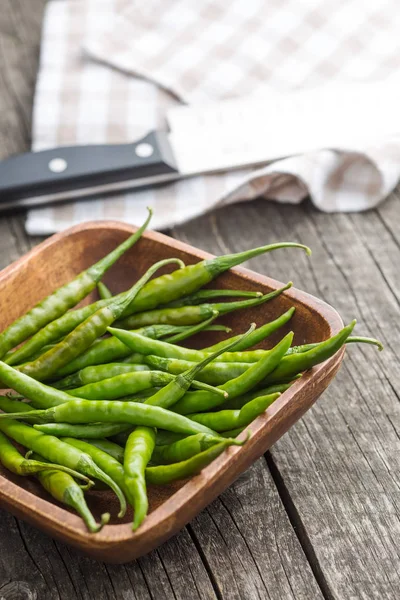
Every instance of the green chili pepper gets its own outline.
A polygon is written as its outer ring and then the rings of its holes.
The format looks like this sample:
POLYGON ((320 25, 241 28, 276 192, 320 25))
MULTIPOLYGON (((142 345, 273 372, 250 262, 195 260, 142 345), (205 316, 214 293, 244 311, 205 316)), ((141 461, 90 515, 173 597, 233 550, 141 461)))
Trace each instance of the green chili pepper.
MULTIPOLYGON (((209 384, 218 386, 223 384, 230 380, 235 378, 244 373, 252 366, 252 363, 227 363, 216 361, 204 368, 197 376, 198 380, 209 384)), ((178 375, 182 373, 192 366, 197 362, 175 359, 171 359, 150 355, 143 357, 148 365, 154 369, 168 372, 174 375, 178 375)))
POLYGON ((131 494, 133 499, 134 517, 132 529, 135 530, 139 527, 147 515, 148 509, 148 501, 145 476, 145 470, 151 458, 155 443, 156 434, 155 429, 148 427, 137 427, 129 436, 126 444, 123 462, 125 483, 131 494))
MULTIPOLYGON (((97 283, 111 266, 129 249, 138 241, 146 228, 152 216, 152 212, 149 208, 149 215, 141 228, 105 257, 75 278, 75 279, 58 289, 39 303, 24 315, 18 319, 0 334, 0 358, 8 351, 31 336, 48 323, 62 315, 86 296, 95 288, 97 283)), ((21 349, 17 362, 23 362, 21 349)), ((28 356, 33 353, 30 349, 28 356)))
POLYGON ((223 405, 223 409, 240 409, 246 404, 250 401, 260 396, 264 396, 276 393, 281 393, 281 394, 291 387, 293 382, 288 383, 276 384, 270 386, 255 390, 239 396, 232 398, 230 397, 223 405))
MULTIPOLYGON (((46 459, 58 465, 62 465, 85 475, 90 478, 95 477, 110 487, 118 497, 121 508, 119 515, 121 517, 125 514, 126 508, 126 504, 125 499, 119 487, 109 478, 107 474, 100 470, 87 454, 74 450, 72 451, 70 446, 61 441, 56 437, 42 433, 29 426, 11 419, 6 421, 3 417, 9 417, 9 414, 0 414, 0 430, 20 444, 33 451, 38 453, 46 459)), ((21 418, 21 413, 16 414, 21 418)), ((25 414, 28 417, 30 413, 25 414)))
MULTIPOLYGON (((159 464, 157 465, 175 463, 187 460, 209 448, 216 444, 226 441, 220 436, 212 436, 205 434, 199 434, 186 437, 170 444, 162 445, 155 445, 151 458, 152 463, 159 464)), ((230 445, 243 445, 244 442, 238 442, 234 440, 230 440, 230 445)))
POLYGON ((311 250, 304 245, 288 242, 273 244, 238 253, 204 260, 196 264, 187 266, 181 271, 159 277, 147 283, 125 312, 124 317, 134 313, 151 310, 162 304, 168 303, 195 292, 227 270, 252 258, 276 249, 285 248, 301 248, 310 256, 311 250))
MULTIPOLYGON (((144 355, 154 355, 167 358, 174 358, 196 362, 204 359, 209 354, 206 352, 177 346, 160 340, 153 340, 145 337, 134 331, 130 331, 109 327, 106 329, 114 336, 122 342, 134 352, 144 355)), ((225 351, 220 357, 220 362, 255 362, 264 356, 269 351, 265 350, 254 350, 245 352, 232 352, 225 351)), ((234 346, 234 341, 229 347, 234 346)))
MULTIPOLYGON (((346 345, 350 343, 363 343, 377 346, 378 350, 382 351, 384 347, 382 343, 378 340, 374 338, 365 337, 357 336, 350 336, 345 341, 346 345)), ((295 346, 291 347, 287 354, 292 354, 303 353, 308 351, 319 347, 323 342, 315 342, 317 343, 303 344, 305 345, 295 346)))
POLYGON ((263 296, 252 299, 232 302, 218 303, 189 306, 185 306, 178 308, 167 308, 137 313, 117 322, 117 327, 124 329, 134 329, 153 324, 191 325, 200 323, 215 316, 215 311, 221 315, 226 314, 239 309, 248 308, 260 305, 278 296, 292 285, 291 283, 281 289, 274 291, 263 296))
POLYGON ((6 364, 0 361, 0 379, 8 386, 14 389, 25 397, 31 400, 34 405, 43 408, 47 408, 71 401, 71 396, 62 390, 57 390, 26 375, 6 364))
POLYGON ((38 473, 39 472, 50 468, 58 470, 68 474, 70 476, 84 481, 88 484, 93 485, 93 482, 86 476, 74 470, 62 465, 45 463, 41 461, 26 458, 21 455, 11 442, 4 434, 0 432, 0 462, 10 471, 18 475, 24 476, 38 473))
POLYGON ((121 363, 109 363, 102 365, 98 365, 87 367, 56 382, 51 384, 53 388, 60 389, 70 389, 111 378, 124 373, 128 373, 146 371, 150 371, 150 367, 146 365, 141 365, 121 363))
MULTIPOLYGON (((156 386, 164 386, 175 379, 174 375, 158 371, 152 371, 147 371, 125 373, 77 388, 68 390, 68 394, 72 396, 90 400, 102 400, 118 399, 132 393, 132 395, 146 389, 156 386)), ((203 390, 206 386, 209 393, 213 393, 225 399, 227 396, 224 391, 213 387, 201 382, 192 381, 190 385, 203 390)))
MULTIPOLYGON (((194 422, 187 418, 160 407, 132 402, 108 401, 73 400, 67 403, 45 410, 36 410, 23 415, 25 419, 40 416, 45 422, 68 423, 95 423, 99 422, 108 423, 122 423, 155 427, 162 427, 168 430, 186 433, 208 433, 215 434, 212 430, 194 422)), ((14 414, 0 414, 0 423, 10 418, 21 419, 21 413, 14 414)))
POLYGON ((191 414, 190 418, 196 422, 208 426, 218 432, 221 432, 240 427, 245 427, 266 410, 281 394, 276 393, 265 396, 260 396, 244 405, 240 410, 223 410, 216 412, 191 414))
POLYGON ((96 439, 114 436, 120 433, 132 430, 132 426, 121 423, 104 423, 82 424, 56 423, 40 423, 34 424, 34 428, 44 433, 58 437, 64 436, 78 438, 96 439))
POLYGON ((38 380, 48 379, 56 372, 86 350, 95 340, 103 335, 107 329, 122 313, 143 286, 158 269, 168 264, 175 263, 183 268, 183 262, 179 259, 166 259, 155 264, 137 281, 133 287, 120 298, 114 298, 112 303, 101 308, 82 323, 57 345, 34 361, 26 364, 18 369, 38 380))
POLYGON ((147 482, 152 484, 165 485, 174 481, 187 478, 196 475, 222 453, 231 443, 230 439, 215 445, 185 461, 168 465, 156 466, 147 467, 145 474, 147 482))
MULTIPOLYGON (((234 398, 247 392, 253 388, 262 381, 276 368, 292 342, 293 338, 293 332, 289 332, 264 358, 255 363, 243 374, 238 377, 233 379, 222 385, 220 389, 224 390, 228 394, 229 398, 234 398)), ((213 396, 207 392, 191 392, 182 397, 173 407, 174 412, 185 414, 208 411, 226 402, 220 397, 213 396)))
POLYGON ((112 293, 109 289, 104 283, 100 281, 97 285, 97 289, 99 294, 100 299, 109 299, 113 297, 112 293))
POLYGON ((152 371, 148 371, 123 373, 119 375, 77 388, 68 390, 68 394, 84 399, 91 400, 111 400, 126 396, 131 393, 134 394, 151 387, 158 386, 164 386, 168 383, 173 380, 175 376, 157 371, 152 371))
POLYGON ((265 384, 273 383, 281 381, 286 378, 294 376, 301 372, 309 369, 333 356, 346 342, 346 340, 350 335, 356 324, 356 320, 353 320, 349 325, 345 327, 334 336, 323 342, 319 343, 317 347, 302 353, 296 353, 283 357, 280 363, 277 367, 265 380, 265 384))
MULTIPOLYGON (((244 350, 261 342, 266 338, 288 322, 295 312, 295 308, 292 307, 278 318, 256 329, 246 341, 234 347, 236 352, 244 350)), ((225 348, 227 344, 235 339, 239 340, 239 336, 235 336, 212 346, 203 349, 202 352, 212 352, 221 348, 225 348)))
POLYGON ((124 448, 121 446, 109 440, 103 439, 84 439, 84 437, 81 441, 92 444, 92 445, 113 457, 116 460, 121 463, 123 463, 124 457, 124 448))
POLYGON ((74 480, 71 476, 58 470, 51 469, 49 464, 47 469, 41 472, 37 473, 37 478, 45 490, 54 498, 58 501, 74 509, 81 517, 85 523, 88 529, 91 533, 95 533, 101 530, 104 525, 108 523, 110 517, 109 513, 104 513, 101 517, 99 525, 95 520, 86 503, 82 489, 74 480))
POLYGON ((195 293, 171 302, 162 306, 162 308, 175 308, 185 306, 190 306, 200 304, 211 299, 227 297, 244 297, 255 298, 263 296, 262 292, 256 291, 248 291, 225 289, 200 289, 195 293))

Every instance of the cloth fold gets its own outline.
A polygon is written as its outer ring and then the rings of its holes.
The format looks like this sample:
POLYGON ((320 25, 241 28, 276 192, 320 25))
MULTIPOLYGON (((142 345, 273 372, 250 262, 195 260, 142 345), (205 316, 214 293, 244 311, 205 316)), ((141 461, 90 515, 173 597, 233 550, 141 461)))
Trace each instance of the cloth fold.
MULTIPOLYGON (((182 103, 193 104, 245 95, 261 90, 288 94, 299 89, 352 82, 382 82, 393 76, 399 76, 400 16, 396 0, 387 0, 383 6, 366 0, 233 0, 227 3, 222 0, 148 0, 144 3, 133 0, 51 0, 47 6, 43 29, 40 67, 35 96, 33 122, 33 150, 39 150, 60 145, 129 142, 141 137, 153 128, 166 128, 165 115, 167 110, 182 103)), ((400 178, 400 137, 394 125, 394 134, 350 150, 325 149, 278 160, 263 167, 193 178, 153 189, 138 190, 111 197, 31 210, 25 223, 29 234, 48 234, 85 220, 114 219, 137 223, 143 221, 148 204, 156 209, 152 227, 160 229, 179 224, 218 206, 261 196, 269 200, 297 203, 309 195, 316 206, 325 211, 359 211, 373 207, 389 194, 400 178)))

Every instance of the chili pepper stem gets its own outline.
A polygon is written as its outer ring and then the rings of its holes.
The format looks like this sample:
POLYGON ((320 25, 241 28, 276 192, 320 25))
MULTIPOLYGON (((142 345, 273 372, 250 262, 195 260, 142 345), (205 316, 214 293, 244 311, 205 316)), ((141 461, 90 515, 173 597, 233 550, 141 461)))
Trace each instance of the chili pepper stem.
POLYGON ((305 245, 292 242, 282 242, 268 245, 253 249, 248 250, 240 253, 232 254, 219 257, 205 261, 207 270, 212 273, 213 277, 247 260, 273 250, 284 248, 299 248, 304 250, 309 257, 311 254, 311 249, 305 245))

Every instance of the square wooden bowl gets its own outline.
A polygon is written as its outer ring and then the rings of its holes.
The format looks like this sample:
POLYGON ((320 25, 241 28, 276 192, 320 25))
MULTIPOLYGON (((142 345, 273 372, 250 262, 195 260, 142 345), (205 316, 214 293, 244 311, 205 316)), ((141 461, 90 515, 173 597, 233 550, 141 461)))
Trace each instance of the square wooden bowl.
MULTIPOLYGON (((52 501, 33 478, 16 477, 5 470, 0 470, 0 504, 17 516, 42 529, 52 536, 75 546, 93 557, 112 563, 123 563, 147 553, 177 532, 228 486, 290 428, 311 406, 327 386, 339 368, 345 350, 341 350, 333 357, 310 371, 293 385, 261 416, 254 421, 249 428, 252 434, 248 442, 242 447, 230 447, 197 477, 165 487, 149 487, 150 514, 137 532, 133 533, 130 526, 132 514, 128 512, 123 522, 116 519, 96 534, 89 534, 82 520, 70 511, 52 501)), ((0 273, 0 327, 3 329, 43 298, 109 252, 136 229, 128 225, 109 221, 86 223, 69 229, 48 239, 0 273)), ((295 315, 287 326, 268 339, 266 347, 273 345, 289 330, 295 331, 295 344, 323 340, 336 333, 342 326, 341 318, 331 306, 302 291, 292 289, 270 302, 250 310, 239 311, 224 317, 223 322, 231 326, 234 334, 245 331, 252 320, 260 325, 275 318, 292 306, 296 307, 295 315)), ((212 256, 195 248, 158 233, 149 232, 108 272, 105 281, 114 292, 125 290, 154 262, 169 257, 180 257, 187 265, 212 256)), ((267 292, 282 286, 281 283, 243 268, 235 268, 219 277, 213 286, 267 292)), ((96 516, 107 510, 115 516, 118 511, 116 498, 110 492, 89 492, 87 496, 89 505, 96 516)), ((193 339, 193 347, 207 346, 222 339, 220 332, 206 332, 193 339)), ((91 302, 96 297, 94 292, 85 302, 91 302)))

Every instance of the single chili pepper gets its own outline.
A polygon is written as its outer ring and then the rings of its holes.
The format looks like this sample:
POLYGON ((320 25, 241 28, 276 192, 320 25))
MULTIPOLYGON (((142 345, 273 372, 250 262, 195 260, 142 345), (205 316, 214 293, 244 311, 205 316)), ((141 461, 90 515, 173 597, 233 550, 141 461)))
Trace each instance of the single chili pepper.
POLYGON ((163 304, 161 308, 176 308, 185 306, 201 304, 205 301, 209 301, 211 299, 229 297, 242 297, 255 298, 263 296, 262 292, 256 291, 248 291, 225 289, 201 289, 190 295, 171 302, 167 304, 163 304))
MULTIPOLYGON (((357 336, 350 336, 345 340, 346 345, 350 343, 362 343, 369 344, 377 346, 378 350, 382 351, 384 347, 382 343, 378 340, 374 338, 365 337, 357 336)), ((290 348, 287 354, 303 353, 308 351, 319 347, 323 342, 318 342, 314 343, 306 344, 298 346, 294 346, 290 348)))
MULTIPOLYGON (((144 355, 154 355, 167 358, 174 358, 196 362, 204 359, 209 354, 206 352, 177 346, 164 341, 149 339, 134 331, 123 330, 108 326, 107 330, 114 336, 129 347, 132 352, 138 353, 144 355)), ((265 350, 258 350, 238 352, 228 351, 226 350, 220 357, 220 362, 246 362, 250 363, 255 362, 264 356, 269 351, 265 350)), ((235 343, 232 342, 232 348, 235 343)))
MULTIPOLYGON (((123 360, 132 363, 140 364, 144 359, 143 355, 138 354, 132 355, 132 351, 115 337, 111 337, 103 340, 98 340, 83 353, 56 373, 57 376, 63 377, 80 370, 88 366, 98 365, 123 360)), ((139 332, 146 337, 157 338, 182 332, 186 332, 188 338, 191 334, 193 327, 183 326, 159 325, 153 325, 145 328, 139 332)))
POLYGON ((145 474, 145 470, 151 458, 155 444, 156 432, 154 428, 148 427, 137 427, 129 436, 126 444, 123 463, 125 484, 129 489, 133 499, 134 517, 132 528, 135 531, 141 524, 147 515, 148 511, 148 501, 145 474))
POLYGON ((130 432, 132 430, 132 426, 121 423, 104 423, 82 424, 56 423, 38 423, 33 425, 34 428, 44 433, 58 437, 64 436, 77 438, 96 439, 110 437, 126 431, 130 432))
POLYGON ((150 367, 146 365, 141 365, 122 363, 110 363, 102 365, 98 365, 87 367, 56 382, 52 383, 52 388, 65 390, 70 388, 70 389, 111 378, 124 373, 140 372, 145 371, 150 371, 150 367))
POLYGON ((97 285, 97 289, 99 294, 100 299, 109 299, 113 297, 112 293, 109 289, 103 282, 99 281, 97 285))
MULTIPOLYGON (((149 215, 144 224, 131 236, 105 257, 84 271, 73 280, 58 289, 39 303, 16 321, 0 334, 0 357, 4 356, 7 352, 31 336, 48 323, 62 315, 70 308, 74 306, 94 289, 97 283, 111 266, 129 249, 138 241, 146 228, 152 216, 152 212, 149 208, 149 215)), ((20 357, 17 362, 22 362, 20 357)))
MULTIPOLYGON (((235 378, 244 373, 251 367, 252 363, 228 363, 216 361, 205 367, 197 376, 198 380, 209 384, 218 386, 223 384, 230 380, 235 378)), ((175 359, 170 359, 151 355, 143 357, 148 365, 154 369, 167 372, 177 376, 182 373, 192 366, 197 362, 175 359)))
MULTIPOLYGON (((241 351, 251 347, 261 342, 266 338, 288 322, 295 312, 295 308, 293 307, 276 319, 256 329, 246 341, 235 347, 235 351, 241 351)), ((203 349, 202 352, 212 352, 221 348, 225 348, 227 344, 235 339, 239 339, 239 336, 233 337, 203 349)))
POLYGON ((124 329, 134 329, 153 324, 190 325, 194 325, 216 316, 215 311, 221 315, 227 314, 236 310, 257 306, 271 300, 279 295, 285 290, 293 284, 291 283, 283 288, 257 298, 239 301, 196 305, 192 306, 185 306, 177 308, 167 308, 137 313, 117 322, 116 327, 124 329))
MULTIPOLYGON (((146 400, 144 404, 149 404, 155 406, 160 406, 164 408, 168 408, 178 402, 189 388, 198 373, 212 361, 219 356, 222 350, 219 350, 207 356, 201 361, 193 366, 183 373, 179 375, 164 388, 146 400)), ((255 329, 255 324, 252 324, 247 332, 242 335, 242 338, 247 336, 255 329)), ((166 429, 170 429, 162 425, 158 425, 166 429)))
POLYGON ((350 335, 356 324, 356 320, 353 320, 350 324, 345 327, 334 336, 323 342, 319 343, 317 347, 302 353, 296 353, 283 357, 280 363, 272 373, 265 379, 264 383, 268 384, 282 381, 285 378, 292 377, 303 371, 310 369, 314 366, 326 360, 332 356, 345 344, 346 340, 350 335))
MULTIPOLYGON (((148 370, 148 371, 122 373, 122 374, 77 388, 68 390, 68 394, 72 396, 90 400, 105 400, 118 399, 125 396, 130 393, 135 394, 146 389, 157 386, 164 386, 174 380, 175 376, 165 372, 148 370)), ((224 391, 213 387, 201 382, 192 381, 191 386, 204 390, 206 388, 209 393, 214 393, 224 399, 227 397, 224 391)))
MULTIPOLYGON (((155 446, 151 457, 151 462, 158 465, 175 463, 187 460, 193 456, 200 453, 216 444, 226 441, 220 436, 212 436, 205 434, 198 434, 196 435, 192 435, 170 444, 155 446)), ((238 442, 230 439, 231 445, 243 445, 245 442, 238 442)))
POLYGON ((116 460, 121 463, 123 463, 124 457, 124 447, 121 446, 109 440, 103 439, 84 439, 84 437, 81 441, 91 444, 97 448, 105 452, 111 456, 116 460))
POLYGON ((290 242, 284 242, 268 245, 238 253, 204 260, 193 265, 187 266, 179 272, 162 276, 148 282, 130 305, 123 315, 125 317, 138 312, 152 310, 161 304, 165 304, 195 292, 225 271, 250 259, 273 250, 284 248, 299 248, 305 250, 309 256, 312 251, 306 246, 290 242))
POLYGON ((47 408, 70 401, 72 396, 61 390, 57 390, 26 375, 6 364, 0 361, 0 379, 9 387, 14 389, 25 397, 32 401, 32 403, 40 408, 47 408))
POLYGON ((196 422, 208 426, 218 432, 221 432, 240 427, 245 427, 266 410, 280 395, 279 393, 258 397, 244 405, 241 410, 223 410, 215 412, 190 414, 190 418, 196 422))
POLYGON ((119 375, 77 388, 68 390, 68 395, 90 400, 111 400, 126 396, 131 393, 134 394, 151 387, 158 386, 164 386, 175 378, 174 376, 167 373, 163 373, 159 371, 150 371, 133 372, 123 373, 119 375))
MULTIPOLYGON (((252 389, 262 381, 275 369, 290 346, 293 339, 293 332, 289 332, 264 358, 255 363, 243 374, 236 378, 232 379, 219 388, 226 392, 230 398, 234 398, 243 394, 252 389)), ((225 403, 226 400, 220 397, 214 396, 207 392, 192 392, 185 394, 173 407, 174 412, 185 414, 208 411, 225 403)))
POLYGON ((0 432, 0 462, 10 471, 18 475, 24 476, 31 475, 50 468, 59 470, 71 476, 86 482, 86 484, 90 484, 93 485, 93 483, 89 478, 75 470, 69 468, 62 465, 52 464, 46 462, 26 458, 21 455, 11 442, 4 434, 0 432))
POLYGON ((155 466, 147 467, 145 473, 147 483, 161 485, 165 485, 174 481, 191 477, 200 473, 203 468, 204 468, 220 455, 227 447, 232 444, 228 440, 215 445, 185 461, 168 465, 155 466))
POLYGON ((45 490, 56 500, 74 509, 81 517, 85 523, 88 529, 91 533, 95 533, 101 530, 103 526, 109 522, 110 517, 109 513, 104 513, 101 517, 99 525, 95 520, 86 503, 83 492, 80 486, 76 483, 72 477, 65 473, 52 469, 49 464, 47 469, 41 472, 37 473, 37 479, 45 490))
MULTIPOLYGON (((42 433, 29 426, 12 419, 7 420, 3 419, 10 416, 4 413, 0 415, 0 430, 21 445, 39 454, 49 461, 58 465, 62 465, 85 475, 90 478, 95 477, 110 487, 118 497, 121 509, 119 515, 121 517, 125 514, 126 508, 126 504, 125 499, 120 489, 113 480, 109 478, 107 474, 100 470, 88 455, 77 450, 71 450, 71 447, 53 436, 42 433)), ((17 413, 18 417, 25 416, 21 413, 17 413)), ((26 413, 27 418, 30 413, 26 413)))
MULTIPOLYGON (((23 415, 24 419, 40 416, 44 422, 69 423, 73 424, 78 423, 122 423, 155 427, 162 427, 168 430, 186 433, 214 433, 213 431, 187 418, 160 407, 133 402, 77 400, 72 401, 44 410, 36 410, 23 415)), ((0 424, 7 419, 21 419, 21 413, 10 414, 2 413, 0 417, 0 424)))
POLYGON ((113 299, 112 303, 101 308, 82 323, 57 345, 34 361, 26 364, 18 369, 38 380, 48 379, 57 371, 81 354, 98 338, 104 334, 109 326, 118 318, 143 286, 157 270, 168 264, 175 263, 181 267, 185 266, 180 259, 166 259, 154 264, 135 284, 122 298, 113 299))
POLYGON ((260 396, 264 396, 269 395, 275 393, 279 393, 281 394, 291 387, 293 382, 288 383, 280 384, 274 384, 267 387, 264 387, 233 398, 230 397, 223 405, 224 409, 240 409, 246 404, 250 401, 260 396))

